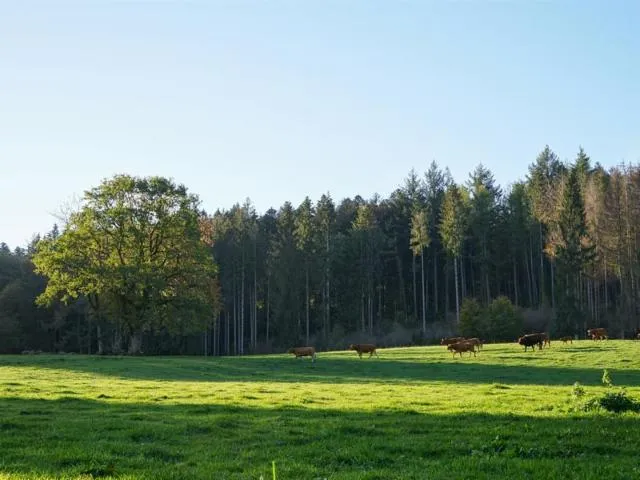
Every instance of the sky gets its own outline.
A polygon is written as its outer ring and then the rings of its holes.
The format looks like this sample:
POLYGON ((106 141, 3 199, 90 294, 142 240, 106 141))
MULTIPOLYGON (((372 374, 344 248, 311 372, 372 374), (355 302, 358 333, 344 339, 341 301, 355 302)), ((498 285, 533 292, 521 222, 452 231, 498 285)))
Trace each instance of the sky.
POLYGON ((104 179, 119 173, 168 176, 198 194, 206 211, 225 209, 250 197, 259 214, 288 200, 296 206, 308 195, 315 201, 328 191, 336 202, 358 194, 367 199, 377 193, 385 197, 402 184, 412 167, 421 175, 434 160, 462 183, 480 162, 491 170, 502 187, 525 177, 527 168, 547 143, 564 160, 572 161, 581 145, 592 158, 607 167, 640 159, 640 1, 427 1, 328 0, 318 1, 99 1, 73 2, 0 0, 0 239, 13 247, 26 245, 35 233, 47 233, 61 210, 104 179))

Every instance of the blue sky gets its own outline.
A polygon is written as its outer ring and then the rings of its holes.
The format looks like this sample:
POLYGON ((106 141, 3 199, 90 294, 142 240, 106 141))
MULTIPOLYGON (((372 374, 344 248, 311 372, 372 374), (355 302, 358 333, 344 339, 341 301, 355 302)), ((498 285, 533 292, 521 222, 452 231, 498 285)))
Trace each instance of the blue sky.
POLYGON ((181 2, 2 2, 0 8, 0 239, 13 247, 26 244, 33 233, 49 231, 59 207, 114 173, 169 176, 199 195, 209 212, 251 198, 260 213, 289 199, 296 206, 307 194, 315 201, 328 190, 336 200, 359 194, 368 199, 376 192, 385 196, 402 183, 412 166, 421 174, 434 159, 462 182, 479 162, 490 168, 503 186, 521 177, 547 142, 563 159, 572 159, 581 144, 593 159, 607 166, 640 160, 640 2, 626 1, 342 1, 235 1, 181 2))

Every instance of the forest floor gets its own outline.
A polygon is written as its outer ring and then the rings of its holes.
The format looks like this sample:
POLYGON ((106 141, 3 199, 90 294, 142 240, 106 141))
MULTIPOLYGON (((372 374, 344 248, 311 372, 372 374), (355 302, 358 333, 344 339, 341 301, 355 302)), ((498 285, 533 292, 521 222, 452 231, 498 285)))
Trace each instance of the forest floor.
POLYGON ((606 390, 601 381, 605 367, 610 372, 615 388, 624 386, 630 395, 640 400, 640 342, 611 340, 602 342, 580 341, 565 345, 554 340, 550 348, 525 352, 517 343, 487 345, 476 356, 454 357, 442 346, 382 349, 378 357, 358 359, 356 352, 319 353, 316 363, 286 355, 249 356, 240 358, 168 357, 93 357, 77 355, 38 355, 0 356, 0 479, 107 478, 132 479, 272 479, 272 461, 276 462, 277 480, 348 479, 559 479, 640 479, 640 413, 572 412, 571 394, 574 382, 581 382, 588 395, 600 395, 606 390))

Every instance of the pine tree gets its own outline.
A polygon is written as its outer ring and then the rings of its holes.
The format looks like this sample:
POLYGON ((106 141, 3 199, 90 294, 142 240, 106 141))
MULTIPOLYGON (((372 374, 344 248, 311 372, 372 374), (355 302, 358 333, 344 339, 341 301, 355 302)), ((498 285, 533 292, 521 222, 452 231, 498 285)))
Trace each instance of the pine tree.
POLYGON ((558 334, 575 334, 580 327, 579 323, 583 316, 582 307, 578 301, 579 275, 585 272, 586 265, 594 259, 594 249, 586 225, 584 203, 581 193, 577 170, 573 168, 569 173, 564 189, 560 210, 558 223, 559 233, 559 244, 556 248, 556 252, 558 268, 558 305, 555 328, 558 334))
POLYGON ((411 248, 414 256, 420 256, 421 260, 421 273, 422 277, 421 282, 422 312, 422 330, 423 336, 426 336, 426 322, 427 300, 426 296, 427 288, 425 282, 425 268, 424 261, 425 249, 429 247, 431 240, 429 233, 429 216, 426 209, 420 209, 415 211, 412 217, 411 228, 411 248))
POLYGON ((460 257, 462 253, 464 238, 467 226, 467 207, 465 198, 466 190, 454 184, 448 187, 445 193, 443 205, 442 219, 440 227, 440 233, 444 247, 448 254, 454 261, 454 272, 456 307, 456 319, 459 324, 460 317, 460 302, 458 272, 458 265, 460 257))

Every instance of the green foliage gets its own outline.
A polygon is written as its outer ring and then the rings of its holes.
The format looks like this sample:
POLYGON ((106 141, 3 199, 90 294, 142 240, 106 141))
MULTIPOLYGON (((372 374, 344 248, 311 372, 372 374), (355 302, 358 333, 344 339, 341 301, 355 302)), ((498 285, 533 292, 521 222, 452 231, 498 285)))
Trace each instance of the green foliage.
POLYGON ((465 189, 454 184, 449 186, 446 191, 444 196, 442 216, 440 227, 440 233, 443 245, 448 254, 452 257, 457 257, 461 255, 463 243, 467 226, 468 214, 468 195, 465 189))
POLYGON ((505 296, 500 296, 492 301, 487 309, 486 322, 486 338, 496 341, 507 341, 514 340, 522 332, 523 320, 522 314, 516 306, 505 296))
POLYGON ((507 297, 502 296, 493 300, 487 307, 483 307, 475 298, 465 298, 462 304, 460 314, 460 334, 467 337, 478 337, 485 340, 498 341, 512 341, 522 332, 523 319, 522 314, 517 307, 515 307, 507 297))
POLYGON ((602 384, 608 389, 604 394, 597 396, 587 396, 586 391, 576 382, 572 391, 571 400, 572 405, 571 409, 575 411, 582 411, 587 412, 603 410, 616 413, 631 411, 632 412, 640 412, 640 402, 629 396, 625 388, 614 389, 612 380, 609 371, 605 369, 602 376, 602 384))
POLYGON ((410 245, 414 256, 422 255, 425 249, 429 247, 431 240, 429 232, 429 216, 426 209, 417 209, 413 214, 411 224, 411 232, 410 245))
POLYGON ((33 260, 37 271, 48 279, 47 288, 38 298, 39 305, 50 305, 58 298, 66 302, 81 297, 99 299, 109 320, 120 324, 132 336, 150 328, 183 329, 187 326, 201 328, 202 320, 213 314, 213 300, 210 295, 210 284, 216 272, 216 268, 207 246, 201 239, 199 202, 196 196, 187 193, 186 188, 161 177, 140 178, 123 175, 118 175, 85 193, 83 207, 72 214, 62 234, 41 241, 33 260))
POLYGON ((459 333, 463 336, 472 338, 476 337, 481 338, 487 338, 486 335, 487 331, 485 322, 486 318, 486 314, 485 310, 479 302, 475 298, 467 297, 462 302, 460 310, 460 316, 459 333))

